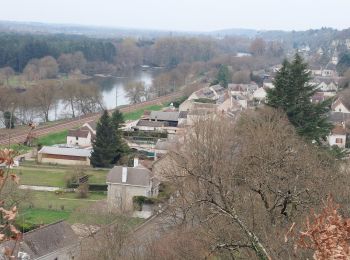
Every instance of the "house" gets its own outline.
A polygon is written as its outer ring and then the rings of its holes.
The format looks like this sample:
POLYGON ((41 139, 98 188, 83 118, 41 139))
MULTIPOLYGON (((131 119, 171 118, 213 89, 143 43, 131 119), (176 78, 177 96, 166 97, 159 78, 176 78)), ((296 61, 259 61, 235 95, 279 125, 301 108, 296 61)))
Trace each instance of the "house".
POLYGON ((175 138, 171 139, 169 138, 167 139, 159 139, 156 143, 156 144, 154 148, 155 156, 155 160, 162 157, 163 156, 171 149, 175 147, 177 142, 177 139, 175 138))
POLYGON ((271 89, 275 87, 272 80, 268 79, 266 80, 264 80, 263 84, 263 88, 267 89, 271 89))
POLYGON ((67 165, 86 165, 86 166, 90 165, 90 161, 91 149, 74 148, 70 147, 48 146, 43 146, 38 153, 38 162, 43 163, 49 163, 67 165))
POLYGON ((157 121, 167 123, 168 127, 169 126, 177 127, 178 123, 179 113, 178 111, 165 112, 161 111, 151 111, 149 118, 152 121, 157 121))
POLYGON ((92 143, 92 140, 95 135, 94 136, 93 132, 86 126, 83 127, 78 129, 72 129, 68 131, 67 136, 67 145, 70 146, 90 147, 91 147, 92 143))
POLYGON ((311 102, 317 104, 315 103, 319 103, 324 101, 328 98, 326 97, 324 92, 316 92, 311 98, 311 102))
POLYGON ((153 175, 151 171, 143 167, 138 165, 138 160, 134 160, 134 167, 116 166, 110 170, 107 176, 106 182, 108 186, 107 198, 107 202, 109 211, 122 212, 127 212, 133 210, 133 196, 141 196, 150 197, 158 195, 158 190, 159 182, 153 175))
POLYGON ((334 127, 328 137, 328 141, 330 146, 336 145, 340 148, 345 148, 346 142, 346 133, 345 124, 343 123, 344 124, 339 124, 334 127))
POLYGON ((194 92, 189 96, 188 100, 205 99, 216 100, 218 97, 215 91, 209 87, 205 87, 201 89, 198 89, 200 90, 194 92))
POLYGON ((141 131, 158 131, 160 132, 165 130, 163 128, 167 125, 168 125, 167 122, 163 121, 158 121, 144 120, 140 119, 137 123, 135 127, 133 127, 133 129, 141 131))
POLYGON ((266 96, 267 96, 267 92, 265 88, 261 87, 259 88, 255 91, 254 92, 253 94, 253 98, 258 100, 261 101, 265 100, 266 96))
POLYGON ((24 260, 34 259, 47 260, 69 260, 78 259, 80 252, 80 244, 79 237, 74 232, 68 223, 64 221, 60 221, 55 223, 47 225, 41 227, 25 233, 20 242, 15 244, 13 241, 6 242, 0 245, 0 246, 14 248, 15 259, 24 260))
POLYGON ((332 111, 346 113, 350 113, 350 103, 345 100, 346 99, 338 98, 332 105, 332 111))
POLYGON ((225 88, 224 89, 221 85, 217 84, 219 85, 214 85, 208 88, 212 91, 213 91, 214 95, 215 95, 215 99, 219 99, 222 95, 224 95, 226 91, 225 88))
POLYGON ((97 121, 90 121, 92 122, 88 122, 82 125, 84 126, 81 127, 86 127, 91 131, 93 135, 96 135, 96 131, 97 121))
POLYGON ((231 95, 243 95, 247 96, 252 95, 254 91, 255 91, 259 88, 257 84, 255 83, 251 83, 249 84, 229 84, 228 87, 229 90, 231 95))

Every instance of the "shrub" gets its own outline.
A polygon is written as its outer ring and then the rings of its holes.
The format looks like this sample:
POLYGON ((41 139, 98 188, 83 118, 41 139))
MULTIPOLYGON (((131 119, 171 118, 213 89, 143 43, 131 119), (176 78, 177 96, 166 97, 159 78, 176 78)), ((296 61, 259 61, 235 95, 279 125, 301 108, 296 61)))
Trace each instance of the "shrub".
POLYGON ((78 199, 79 198, 87 198, 88 196, 89 188, 89 184, 87 183, 81 183, 83 184, 79 184, 79 186, 76 191, 78 199))

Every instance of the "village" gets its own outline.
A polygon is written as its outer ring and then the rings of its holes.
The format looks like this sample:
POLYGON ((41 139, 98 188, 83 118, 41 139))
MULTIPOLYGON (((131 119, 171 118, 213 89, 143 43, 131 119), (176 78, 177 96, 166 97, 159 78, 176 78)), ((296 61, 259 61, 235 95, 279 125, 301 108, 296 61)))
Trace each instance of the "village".
MULTIPOLYGON (((81 239, 99 231, 102 226, 117 223, 122 220, 131 230, 162 212, 164 203, 171 198, 171 186, 161 174, 168 166, 168 153, 185 141, 185 133, 199 120, 215 116, 220 117, 224 120, 238 118, 242 111, 251 110, 264 106, 268 90, 274 88, 274 77, 283 65, 279 64, 264 71, 255 71, 263 80, 261 86, 254 82, 246 84, 229 84, 225 87, 218 84, 201 83, 199 88, 180 102, 171 102, 167 104, 161 104, 157 110, 144 110, 140 118, 133 120, 126 120, 121 127, 124 141, 133 152, 132 164, 117 165, 112 168, 92 168, 90 161, 93 143, 96 137, 97 121, 87 122, 80 127, 66 131, 65 142, 42 146, 37 150, 33 149, 15 160, 14 170, 21 178, 20 188, 27 198, 20 206, 21 212, 17 221, 24 231, 21 254, 24 260, 27 255, 33 258, 49 259, 74 259, 81 239), (36 245, 37 251, 32 251, 33 240, 36 245), (46 237, 45 243, 37 237, 46 237), (87 184, 87 190, 79 190, 87 184), (60 240, 63 236, 70 239, 60 240)), ((329 119, 334 126, 326 141, 330 147, 349 149, 350 100, 339 91, 339 79, 335 67, 337 59, 333 56, 326 68, 316 67, 309 67, 313 78, 311 84, 317 88, 311 99, 311 103, 318 103, 328 99, 333 99, 329 119)), ((307 55, 308 49, 300 50, 302 55, 307 55)))

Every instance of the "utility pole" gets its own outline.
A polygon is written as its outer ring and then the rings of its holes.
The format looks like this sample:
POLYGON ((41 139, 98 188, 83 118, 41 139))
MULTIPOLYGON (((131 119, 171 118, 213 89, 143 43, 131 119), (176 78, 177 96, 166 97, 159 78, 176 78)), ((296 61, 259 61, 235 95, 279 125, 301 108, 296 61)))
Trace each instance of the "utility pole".
POLYGON ((116 110, 118 106, 118 88, 116 88, 116 110))

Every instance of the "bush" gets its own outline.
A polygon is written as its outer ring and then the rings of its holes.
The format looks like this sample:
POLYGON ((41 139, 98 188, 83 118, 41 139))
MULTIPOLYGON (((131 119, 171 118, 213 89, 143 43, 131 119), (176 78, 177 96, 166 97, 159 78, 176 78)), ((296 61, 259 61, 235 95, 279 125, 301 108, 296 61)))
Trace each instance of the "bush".
POLYGON ((78 199, 79 198, 87 198, 88 196, 89 188, 89 184, 87 183, 84 183, 80 184, 76 191, 78 199))
POLYGON ((142 209, 142 205, 145 204, 154 204, 156 201, 156 199, 143 196, 134 196, 133 199, 134 206, 135 210, 141 211, 142 209))
POLYGON ((39 225, 26 222, 16 222, 16 226, 18 230, 24 233, 30 231, 39 227, 39 225))

